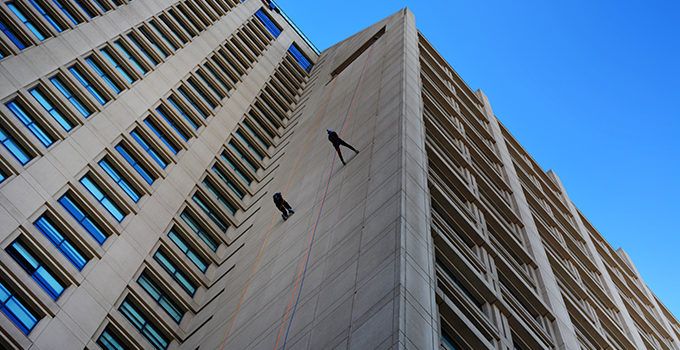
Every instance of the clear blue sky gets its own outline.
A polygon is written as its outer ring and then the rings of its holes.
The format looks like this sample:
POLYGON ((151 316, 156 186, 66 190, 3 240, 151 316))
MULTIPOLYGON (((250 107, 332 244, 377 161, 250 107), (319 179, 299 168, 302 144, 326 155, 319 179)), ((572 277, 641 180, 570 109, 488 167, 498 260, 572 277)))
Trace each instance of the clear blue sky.
POLYGON ((280 0, 279 4, 321 50, 406 6, 415 13, 418 27, 474 90, 480 87, 489 97, 495 112, 544 169, 554 169, 561 178, 574 202, 614 247, 623 247, 629 254, 650 287, 676 316, 680 317, 680 143, 680 34, 680 2, 676 0, 618 1, 611 0, 541 1, 442 1, 347 0, 339 1, 280 0))

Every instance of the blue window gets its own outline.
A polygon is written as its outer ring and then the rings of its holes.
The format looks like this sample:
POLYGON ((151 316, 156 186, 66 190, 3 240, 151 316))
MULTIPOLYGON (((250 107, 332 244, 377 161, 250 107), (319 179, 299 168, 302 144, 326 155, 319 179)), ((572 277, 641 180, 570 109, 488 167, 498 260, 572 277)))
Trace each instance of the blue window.
POLYGON ((124 146, 118 144, 115 148, 125 159, 142 177, 150 186, 155 181, 155 177, 153 177, 149 171, 137 161, 124 146))
POLYGON ((216 211, 211 208, 204 200, 195 193, 192 198, 193 200, 204 212, 218 227, 221 231, 226 232, 229 225, 222 220, 219 216, 216 211))
POLYGON ((178 154, 179 150, 174 144, 160 129, 158 125, 155 121, 148 117, 144 120, 144 122, 161 140, 171 151, 174 154, 178 154))
POLYGON ((207 269, 208 265, 204 260, 182 237, 175 232, 175 230, 171 230, 168 234, 169 237, 190 260, 198 267, 200 271, 205 273, 207 269))
POLYGON ((188 81, 189 85, 194 89, 200 98, 210 106, 210 108, 214 109, 218 106, 217 105, 199 86, 196 81, 192 78, 191 77, 188 81))
POLYGON ((30 3, 45 19, 57 32, 61 32, 65 29, 52 17, 52 15, 45 11, 45 9, 38 3, 34 0, 29 0, 30 3))
POLYGON ((69 19, 74 25, 79 25, 82 21, 76 15, 71 8, 68 7, 64 5, 64 0, 53 0, 53 1, 56 5, 69 19))
POLYGON ((310 72, 312 67, 312 63, 311 62, 307 56, 303 54, 299 47, 294 43, 289 47, 288 51, 293 57, 296 61, 306 72, 310 72))
POLYGON ((97 62, 91 57, 87 57, 85 60, 100 78, 102 78, 117 95, 123 90, 113 79, 107 72, 105 72, 101 65, 97 62))
POLYGON ((137 37, 133 35, 130 33, 131 34, 127 34, 128 39, 138 48, 147 59, 149 61, 155 66, 159 64, 159 62, 140 42, 137 38, 137 37))
POLYGON ((71 73, 80 83, 101 105, 105 105, 109 100, 105 95, 94 86, 90 80, 86 78, 81 69, 75 66, 67 68, 71 73))
POLYGON ((79 97, 75 95, 71 89, 64 84, 61 78, 57 77, 53 77, 49 79, 53 85, 62 93, 64 97, 68 99, 71 104, 86 118, 90 116, 92 112, 90 108, 85 106, 85 105, 79 97))
POLYGON ((213 172, 215 172, 224 183, 235 193, 238 198, 242 199, 245 197, 245 193, 241 190, 235 182, 231 180, 231 178, 224 173, 216 164, 212 168, 213 172))
POLYGON ((98 163, 103 170, 110 176, 113 181, 117 183, 122 190, 136 203, 138 202, 142 195, 126 180, 120 174, 111 164, 108 160, 104 159, 98 163))
POLYGON ((125 47, 121 41, 122 40, 116 40, 114 43, 116 46, 123 54, 135 67, 138 71, 142 73, 142 75, 146 75, 149 71, 144 65, 142 65, 140 61, 125 47))
POLYGON ((141 146, 143 150, 149 154, 152 158, 161 168, 165 169, 168 165, 166 161, 159 155, 157 151, 152 148, 146 140, 145 141, 135 129, 130 134, 137 142, 141 146))
POLYGON ((124 350, 127 348, 122 344, 124 344, 116 334, 112 332, 112 330, 107 326, 98 339, 97 344, 106 350, 124 350))
POLYGON ((236 133, 237 137, 244 143, 246 144, 248 148, 256 154, 261 160, 264 159, 264 154, 251 143, 246 137, 241 129, 238 129, 236 133))
POLYGON ((174 301, 169 297, 165 291, 166 288, 160 286, 150 277, 145 272, 137 280, 139 284, 167 313, 175 322, 179 324, 184 314, 174 301))
POLYGON ((184 86, 181 86, 177 89, 180 93, 194 108, 196 110, 204 117, 202 118, 206 118, 209 116, 207 112, 203 110, 203 107, 199 105, 199 102, 195 100, 195 98, 188 93, 184 86))
POLYGON ((56 108, 54 103, 49 99, 37 88, 32 88, 34 89, 29 90, 30 93, 48 113, 52 116, 54 120, 58 122, 65 131, 70 131, 75 125, 68 119, 64 115, 60 110, 56 108))
POLYGON ((17 7, 14 1, 6 1, 6 5, 26 27, 35 35, 38 40, 42 41, 46 39, 46 35, 43 30, 37 27, 33 21, 26 16, 22 10, 17 7))
POLYGON ((30 310, 25 306, 26 305, 6 287, 7 283, 3 280, 0 280, 0 308, 5 315, 26 335, 29 334, 38 322, 38 317, 30 310))
POLYGON ((90 218, 90 215, 86 213, 80 205, 75 202, 69 194, 67 194, 58 199, 59 202, 72 216, 100 245, 104 243, 108 237, 104 234, 104 230, 90 218))
POLYGON ((15 141, 6 130, 0 127, 0 141, 7 150, 23 165, 27 164, 33 157, 26 151, 24 147, 15 141))
POLYGON ((88 5, 86 4, 81 0, 73 0, 84 13, 90 18, 92 18, 98 15, 90 9, 88 5))
POLYGON ((4 18, 0 17, 0 29, 14 44, 19 50, 23 50, 25 48, 29 45, 25 39, 21 37, 14 26, 9 24, 4 18))
POLYGON ((48 238, 48 239, 78 270, 82 270, 88 261, 83 252, 78 248, 67 238, 63 234, 54 224, 51 219, 45 216, 42 216, 33 223, 35 227, 48 238))
POLYGON ((154 20, 153 19, 150 23, 150 24, 156 34, 163 39, 165 43, 175 51, 179 49, 179 47, 171 40, 169 38, 161 29, 159 24, 154 20))
POLYGON ((266 149, 270 146, 269 142, 265 141, 260 135, 260 134, 253 129, 249 121, 245 120, 243 124, 243 125, 250 133, 255 139, 257 139, 260 144, 266 149))
POLYGON ((44 130, 42 127, 35 122, 35 118, 27 113, 26 110, 15 101, 11 101, 6 104, 7 108, 15 115, 24 126, 26 126, 45 147, 49 147, 54 141, 44 130))
POLYGON ((184 210, 180 216, 183 220, 200 239, 214 252, 216 252, 219 245, 205 230, 194 218, 193 216, 184 210))
POLYGON ((18 239, 17 241, 15 241, 6 248, 7 253, 34 279, 53 300, 57 300, 65 289, 61 282, 56 278, 54 273, 44 266, 44 263, 34 256, 34 254, 27 249, 18 239))
POLYGON ((206 179, 202 182, 206 187, 218 200, 221 203, 232 213, 230 214, 235 214, 237 210, 235 206, 231 202, 231 201, 226 198, 212 182, 206 179))
POLYGON ((158 329, 147 316, 140 312, 136 306, 127 299, 120 305, 119 310, 128 320, 151 344, 156 350, 166 350, 169 344, 169 341, 158 329))
POLYGON ((247 157, 235 143, 232 139, 229 143, 229 146, 236 155, 241 159, 255 172, 257 172, 258 167, 251 159, 247 157))
POLYGON ((8 176, 7 175, 1 168, 0 170, 0 183, 4 182, 4 180, 6 180, 8 176))
POLYGON ((185 273, 175 266, 175 264, 169 260, 165 253, 159 250, 154 254, 154 258, 171 276, 175 281, 179 283, 182 288, 192 297, 195 293, 197 289, 194 283, 187 278, 185 273))
POLYGON ((156 39, 148 28, 149 27, 142 26, 138 28, 142 34, 147 40, 154 48, 163 58, 167 58, 169 56, 170 52, 164 47, 158 43, 156 39))
POLYGON ((191 118, 186 110, 182 105, 178 103, 174 96, 169 96, 168 100, 175 110, 177 110, 182 117, 196 130, 199 128, 199 125, 191 118))
POLYGON ((157 114, 161 116, 180 136, 184 141, 189 141, 187 140, 191 137, 175 122, 175 120, 170 118, 164 106, 160 106, 156 108, 156 110, 157 114))
POLYGON ((275 38, 281 34, 282 30, 280 26, 266 13, 264 9, 260 8, 255 14, 255 15, 275 38))
POLYGON ((110 10, 109 6, 107 4, 106 6, 99 0, 90 0, 93 2, 98 6, 100 10, 104 13, 110 10))
POLYGON ((129 72, 113 54, 109 48, 100 49, 100 53, 104 56, 119 74, 121 74, 126 81, 131 84, 135 82, 136 78, 129 72))
POLYGON ((241 168, 234 160, 231 155, 225 152, 222 152, 221 156, 224 161, 244 180, 246 184, 250 185, 251 184, 253 180, 249 174, 248 174, 243 170, 241 168))
POLYGON ((126 215, 124 211, 111 199, 109 195, 104 192, 99 185, 98 185, 91 179, 89 175, 87 175, 80 179, 80 182, 95 198, 119 223, 124 219, 126 215))

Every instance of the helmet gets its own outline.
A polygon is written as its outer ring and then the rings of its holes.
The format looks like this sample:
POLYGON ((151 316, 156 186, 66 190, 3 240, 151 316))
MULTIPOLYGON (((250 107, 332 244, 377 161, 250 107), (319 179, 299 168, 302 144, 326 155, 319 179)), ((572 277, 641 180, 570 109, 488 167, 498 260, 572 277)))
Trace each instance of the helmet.
POLYGON ((327 133, 329 134, 333 132, 331 129, 327 129, 327 133))

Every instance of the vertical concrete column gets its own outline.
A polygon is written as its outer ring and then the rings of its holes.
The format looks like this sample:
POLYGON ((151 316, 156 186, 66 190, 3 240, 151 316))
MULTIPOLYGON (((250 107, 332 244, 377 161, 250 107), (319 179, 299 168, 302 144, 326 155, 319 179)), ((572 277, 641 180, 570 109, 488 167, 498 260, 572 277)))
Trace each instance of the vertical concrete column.
MULTIPOLYGON (((586 228, 575 206, 569 197, 559 177, 552 171, 547 172, 558 185, 570 211, 575 220, 576 226, 590 253, 601 275, 607 291, 618 309, 622 319, 625 331, 631 341, 637 349, 642 349, 646 348, 634 322, 625 305, 622 300, 617 288, 614 283, 611 277, 586 228)), ((662 323, 666 326, 665 320, 662 316, 662 323)), ((674 340, 677 347, 677 339, 674 340)), ((634 268, 631 262, 630 266, 634 268)))
POLYGON ((512 190, 517 207, 518 213, 523 223, 529 251, 538 267, 538 275, 544 300, 549 304, 555 318, 556 344, 557 349, 581 349, 576 334, 551 266, 541 238, 533 219, 529 205, 526 199, 499 124, 493 112, 487 96, 480 89, 477 94, 483 102, 483 110, 490 123, 491 132, 495 140, 507 176, 507 180, 512 190))

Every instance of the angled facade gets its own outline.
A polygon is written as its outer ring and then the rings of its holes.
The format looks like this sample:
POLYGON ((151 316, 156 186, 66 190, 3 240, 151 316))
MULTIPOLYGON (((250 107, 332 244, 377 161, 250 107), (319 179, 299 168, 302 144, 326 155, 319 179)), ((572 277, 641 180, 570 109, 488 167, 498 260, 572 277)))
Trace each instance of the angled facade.
POLYGON ((680 349, 680 324, 651 292, 624 251, 613 249, 574 205, 555 173, 543 171, 496 117, 484 93, 471 90, 417 29, 414 15, 406 8, 319 53, 280 8, 267 1, 206 0, 154 1, 78 0, 17 0, 0 3, 0 314, 0 349, 680 349), (361 152, 343 150, 347 164, 343 166, 325 136, 330 128, 361 152), (271 200, 280 191, 296 212, 284 221, 271 200))

